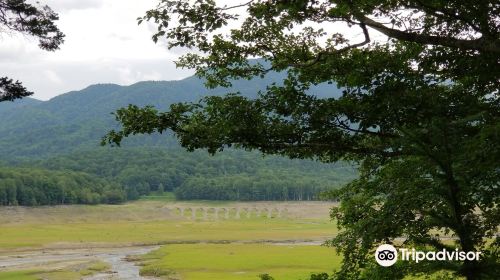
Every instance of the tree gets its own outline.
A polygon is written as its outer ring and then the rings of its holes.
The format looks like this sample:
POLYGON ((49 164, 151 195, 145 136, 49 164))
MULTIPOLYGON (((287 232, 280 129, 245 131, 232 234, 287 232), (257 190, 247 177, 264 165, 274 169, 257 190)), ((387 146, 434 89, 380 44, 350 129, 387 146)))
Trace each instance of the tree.
POLYGON ((163 184, 161 182, 158 186, 158 187, 157 191, 158 195, 163 195, 165 191, 165 188, 163 184))
MULTIPOLYGON (((18 32, 22 34, 35 37, 39 39, 39 47, 44 50, 53 51, 58 49, 63 42, 64 35, 57 27, 54 22, 58 20, 58 15, 51 10, 48 6, 43 6, 26 3, 26 0, 0 0, 0 32, 18 32)), ((7 77, 0 77, 0 102, 5 101, 10 101, 32 95, 33 93, 27 90, 19 81, 15 81, 7 77)))
POLYGON ((344 255, 342 269, 331 277, 335 279, 392 279, 418 273, 450 272, 468 279, 493 279, 500 274, 498 249, 500 160, 500 71, 500 6, 497 1, 435 1, 255 0, 235 6, 217 6, 216 1, 163 1, 138 21, 151 20, 158 24, 158 31, 153 37, 154 42, 165 36, 169 47, 185 47, 197 50, 180 58, 176 65, 195 69, 198 76, 204 78, 208 87, 230 87, 233 80, 258 78, 270 71, 286 72, 287 76, 282 83, 271 84, 257 99, 248 99, 235 93, 222 97, 207 97, 199 103, 173 104, 168 112, 160 112, 151 107, 140 108, 132 105, 116 111, 116 117, 123 127, 121 131, 111 131, 102 142, 119 145, 123 138, 133 134, 173 131, 187 150, 207 149, 211 154, 232 146, 295 158, 311 158, 326 162, 345 160, 359 162, 361 177, 329 196, 341 199, 341 206, 331 211, 342 231, 329 243, 344 255), (402 262, 388 270, 375 265, 373 256, 374 248, 383 243, 424 248, 430 250, 483 251, 480 261, 402 262), (307 93, 311 87, 330 83, 343 88, 342 97, 321 98, 307 93), (361 38, 349 39, 352 28, 360 31, 361 38), (442 239, 442 235, 452 236, 453 245, 442 239), (386 35, 385 39, 373 39, 376 33, 386 35), (338 28, 339 24, 348 25, 350 30, 338 28))

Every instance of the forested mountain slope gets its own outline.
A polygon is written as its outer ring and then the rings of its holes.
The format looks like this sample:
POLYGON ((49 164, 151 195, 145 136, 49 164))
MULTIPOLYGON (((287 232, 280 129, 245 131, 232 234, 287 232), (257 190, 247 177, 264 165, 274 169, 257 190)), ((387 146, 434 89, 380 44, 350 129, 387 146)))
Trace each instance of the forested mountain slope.
MULTIPOLYGON (((117 125, 112 114, 116 109, 132 104, 141 106, 151 105, 167 111, 169 104, 180 102, 194 102, 207 95, 220 95, 230 92, 238 92, 249 97, 254 97, 267 86, 282 78, 281 74, 271 73, 263 79, 248 81, 236 81, 230 89, 221 88, 210 90, 206 89, 202 81, 194 77, 178 81, 142 82, 128 86, 109 84, 92 85, 80 91, 69 92, 44 102, 28 98, 14 102, 0 102, 0 161, 5 165, 26 168, 18 172, 9 168, 11 177, 16 177, 18 187, 24 182, 16 176, 33 167, 42 172, 58 171, 83 173, 101 180, 100 186, 105 182, 113 182, 119 185, 125 198, 130 199, 156 191, 174 191, 181 199, 219 199, 262 200, 315 199, 318 191, 337 186, 351 180, 356 175, 352 167, 341 165, 325 165, 309 161, 291 160, 275 157, 263 157, 259 154, 230 150, 211 158, 205 151, 189 153, 182 149, 173 135, 137 136, 127 140, 121 148, 99 147, 101 136, 117 125)), ((110 191, 97 192, 103 199, 63 200, 63 203, 85 203, 106 202, 110 191)), ((319 96, 339 96, 340 90, 330 92, 331 87, 317 86, 310 93, 319 96)), ((28 200, 20 198, 25 189, 20 189, 18 204, 28 200)), ((12 200, 12 182, 9 178, 8 189, 12 200)), ((47 204, 41 199, 34 204, 47 204)), ((56 183, 60 179, 49 179, 56 183)), ((54 176, 58 178, 62 175, 58 173, 54 176)), ((80 188, 86 188, 84 183, 80 188)))
MULTIPOLYGON (((64 94, 45 102, 32 99, 26 99, 14 102, 0 102, 0 156, 4 159, 14 157, 33 157, 48 156, 86 149, 92 149, 98 146, 100 139, 107 131, 116 126, 112 112, 119 108, 132 104, 141 106, 152 105, 162 109, 167 109, 170 104, 178 102, 194 102, 207 95, 220 95, 230 92, 239 92, 243 95, 251 97, 256 96, 258 92, 275 81, 279 81, 282 75, 275 73, 271 73, 263 79, 248 81, 235 81, 231 89, 220 88, 212 90, 206 89, 202 81, 194 77, 178 81, 142 82, 127 86, 122 86, 111 84, 92 85, 80 91, 75 91, 64 94)), ((138 136, 126 141, 125 146, 169 146, 177 143, 172 137, 138 136)), ((338 96, 341 91, 329 92, 332 88, 319 86, 310 93, 322 96, 338 96)))

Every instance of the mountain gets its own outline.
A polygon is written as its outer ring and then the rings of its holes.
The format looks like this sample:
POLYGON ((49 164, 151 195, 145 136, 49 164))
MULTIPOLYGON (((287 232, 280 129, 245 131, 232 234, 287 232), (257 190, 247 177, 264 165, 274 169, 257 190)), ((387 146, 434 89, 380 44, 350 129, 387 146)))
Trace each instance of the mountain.
MULTIPOLYGON (((66 93, 44 102, 28 98, 10 103, 0 102, 0 171, 5 170, 0 175, 0 205, 33 205, 83 203, 118 203, 155 192, 174 191, 179 199, 250 200, 306 200, 317 199, 319 192, 339 186, 355 178, 356 173, 352 167, 345 164, 324 164, 307 160, 291 160, 275 156, 262 157, 258 152, 228 150, 213 157, 204 151, 190 153, 181 148, 172 134, 135 136, 125 140, 120 148, 99 146, 100 140, 108 131, 118 126, 111 113, 119 108, 134 104, 140 106, 151 105, 165 111, 174 102, 196 102, 205 96, 239 92, 246 97, 253 98, 270 84, 283 80, 283 74, 272 73, 261 79, 234 82, 232 88, 206 89, 200 79, 193 77, 178 81, 141 82, 128 86, 109 84, 92 85, 82 90, 66 93)), ((337 97, 341 92, 330 85, 318 85, 309 92, 319 97, 337 97)))
MULTIPOLYGON (((28 98, 15 103, 0 102, 0 161, 18 157, 45 157, 77 151, 84 149, 94 149, 98 147, 101 137, 111 129, 116 128, 117 124, 111 114, 117 109, 132 104, 141 106, 152 105, 160 109, 168 109, 170 104, 178 102, 194 102, 207 95, 222 95, 229 92, 239 92, 243 95, 251 98, 256 97, 258 92, 274 82, 280 82, 283 78, 283 74, 272 73, 261 79, 235 81, 231 89, 221 88, 210 90, 205 88, 202 80, 192 77, 178 81, 141 82, 128 86, 121 86, 113 84, 103 84, 93 85, 79 91, 74 91, 60 95, 48 101, 44 102, 28 98)), ((173 137, 143 136, 137 136, 126 140, 123 146, 177 146, 176 141, 173 137)), ((340 96, 340 90, 336 90, 333 85, 321 85, 311 90, 311 94, 322 96, 340 96)))
MULTIPOLYGON (((0 115, 5 116, 9 114, 16 113, 17 110, 24 109, 29 109, 45 102, 45 101, 40 100, 28 97, 25 97, 21 99, 17 99, 13 101, 6 101, 0 102, 0 115)), ((1 121, 0 119, 0 123, 3 123, 2 119, 1 121)))

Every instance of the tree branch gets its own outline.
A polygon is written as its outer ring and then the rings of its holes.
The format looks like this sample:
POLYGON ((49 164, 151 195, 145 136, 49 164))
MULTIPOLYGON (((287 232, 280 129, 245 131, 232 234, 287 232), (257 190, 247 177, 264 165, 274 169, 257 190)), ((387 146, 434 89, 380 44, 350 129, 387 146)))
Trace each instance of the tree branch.
POLYGON ((362 23, 357 24, 359 25, 363 32, 364 36, 364 41, 363 41, 359 43, 347 46, 343 48, 331 51, 323 51, 318 53, 318 54, 313 60, 306 63, 292 64, 289 65, 292 67, 308 67, 312 66, 321 61, 321 60, 324 56, 331 55, 335 55, 340 54, 349 50, 363 46, 369 43, 370 43, 371 39, 366 24, 362 23))
POLYGON ((248 5, 255 1, 256 0, 251 0, 251 1, 233 6, 225 6, 222 8, 219 9, 225 11, 227 10, 243 7, 248 5))
POLYGON ((496 39, 491 41, 487 40, 483 37, 473 40, 455 39, 457 38, 435 36, 416 33, 412 33, 390 28, 362 14, 356 14, 355 17, 362 23, 380 32, 389 37, 405 41, 413 42, 430 45, 437 45, 460 49, 463 50, 476 50, 482 52, 493 53, 500 54, 500 40, 496 39))
POLYGON ((468 24, 471 28, 480 33, 483 33, 483 31, 471 21, 466 18, 459 15, 452 11, 445 9, 439 9, 429 4, 424 1, 416 0, 417 4, 415 7, 409 6, 409 8, 417 8, 417 9, 421 8, 428 12, 437 17, 444 18, 446 18, 443 16, 447 16, 456 20, 462 21, 468 24), (438 14, 441 13, 443 14, 438 14))

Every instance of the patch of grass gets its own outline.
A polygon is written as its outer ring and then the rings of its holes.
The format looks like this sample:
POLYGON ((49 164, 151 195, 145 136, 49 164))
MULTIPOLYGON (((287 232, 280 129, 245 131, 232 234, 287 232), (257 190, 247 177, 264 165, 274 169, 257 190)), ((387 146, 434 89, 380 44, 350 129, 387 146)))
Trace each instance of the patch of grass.
MULTIPOLYGON (((181 218, 172 214, 167 208, 174 209, 179 205, 191 207, 211 207, 219 202, 212 202, 213 204, 191 202, 182 204, 176 203, 171 204, 157 201, 142 201, 123 205, 40 207, 29 208, 25 207, 9 208, 0 208, 0 223, 2 227, 0 234, 0 252, 6 252, 19 248, 36 248, 58 244, 78 246, 90 243, 124 244, 165 244, 179 242, 218 241, 303 240, 323 240, 337 234, 336 224, 329 220, 328 214, 328 206, 320 204, 288 204, 288 209, 297 213, 313 213, 311 218, 304 217, 276 218, 257 217, 236 219, 204 220, 199 217, 194 221, 187 217, 181 218)), ((231 207, 247 207, 248 204, 232 204, 231 207)), ((268 203, 268 207, 278 207, 281 203, 268 203)))
POLYGON ((90 263, 87 269, 95 272, 99 272, 106 271, 112 268, 111 267, 109 264, 108 264, 104 262, 100 261, 95 261, 91 263, 90 263))
POLYGON ((68 266, 62 269, 56 269, 52 270, 50 269, 40 270, 20 271, 0 272, 0 279, 5 280, 38 280, 42 279, 53 280, 78 280, 85 276, 90 276, 95 274, 99 272, 108 271, 111 267, 107 263, 100 261, 92 261, 68 266))
POLYGON ((451 272, 447 271, 441 271, 430 274, 420 273, 420 274, 413 276, 407 276, 403 279, 405 280, 465 280, 465 277, 460 277, 452 274, 451 272))
POLYGON ((306 246, 302 245, 282 246, 263 244, 185 244, 181 245, 167 245, 142 257, 145 266, 141 270, 141 275, 150 276, 176 275, 185 280, 207 280, 211 279, 226 280, 235 280, 258 279, 258 275, 267 273, 276 279, 285 280, 306 279, 312 273, 330 271, 340 266, 341 257, 337 255, 333 249, 320 246, 306 246))
MULTIPOLYGON (((177 261, 173 266, 162 264, 167 257, 163 249, 133 260, 146 263, 143 273, 174 279, 181 277, 185 279, 258 279, 259 274, 268 273, 277 279, 297 279, 297 275, 308 276, 311 272, 330 271, 335 267, 338 258, 330 249, 317 246, 292 246, 291 251, 287 251, 288 246, 237 244, 225 244, 230 241, 252 242, 260 241, 323 240, 337 234, 336 224, 329 220, 328 213, 329 205, 324 203, 266 202, 168 202, 169 194, 159 197, 148 197, 136 202, 119 205, 36 207, 12 207, 0 208, 0 223, 2 227, 0 234, 0 253, 9 253, 16 249, 48 247, 81 247, 111 245, 142 244, 163 244, 180 243, 176 245, 168 245, 163 248, 172 249, 177 261), (173 214, 171 210, 179 207, 208 208, 221 206, 233 212, 230 219, 204 220, 199 212, 196 219, 191 220, 191 210, 187 210, 185 217, 173 214), (256 207, 271 209, 278 208, 285 209, 289 216, 271 218, 241 215, 242 219, 235 219, 236 208, 245 209, 256 207), (224 264, 221 258, 233 251, 235 259, 224 264), (218 260, 211 266, 206 267, 202 260, 213 260, 218 260), (315 258, 323 260, 318 267, 312 264, 315 258), (182 263, 192 262, 193 267, 181 267, 182 263)), ((71 280, 107 270, 107 265, 102 263, 93 263, 67 267, 61 270, 48 270, 33 272, 12 272, 0 274, 0 279, 14 280, 29 280, 42 278, 71 280)))
POLYGON ((41 279, 36 275, 37 271, 13 271, 11 272, 0 272, 0 279, 5 280, 36 280, 41 279))
POLYGON ((112 267, 110 265, 104 262, 100 261, 92 261, 94 262, 86 263, 84 267, 80 267, 76 269, 72 269, 77 272, 82 276, 89 276, 95 274, 99 272, 109 271, 112 267))
POLYGON ((245 240, 249 241, 264 240, 299 240, 304 239, 311 240, 328 238, 336 233, 336 228, 334 223, 327 221, 303 221, 268 219, 263 218, 259 219, 210 221, 174 221, 116 222, 97 223, 49 224, 35 224, 5 225, 0 232, 0 251, 16 247, 22 247, 43 246, 55 243, 70 243, 74 244, 85 243, 109 243, 122 244, 126 243, 145 244, 163 244, 173 242, 196 241, 221 241, 225 240, 232 241, 245 240))
MULTIPOLYGON (((82 275, 78 272, 61 270, 62 271, 54 271, 42 273, 38 273, 36 274, 37 278, 36 279, 58 280, 80 280, 82 275)), ((92 274, 87 274, 90 275, 92 274)))
POLYGON ((166 192, 162 194, 155 194, 151 195, 143 196, 140 197, 139 201, 154 201, 169 202, 176 201, 175 195, 171 192, 166 192))

